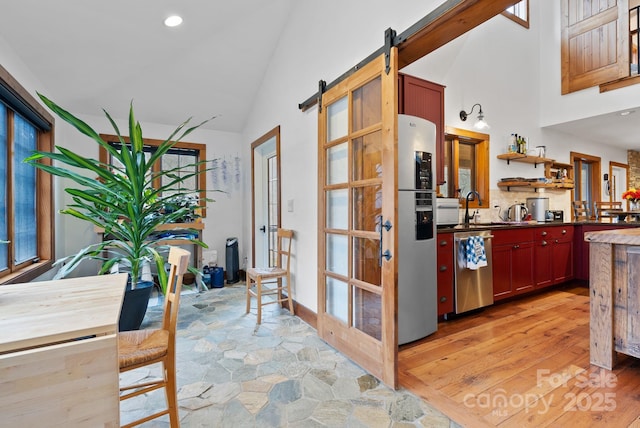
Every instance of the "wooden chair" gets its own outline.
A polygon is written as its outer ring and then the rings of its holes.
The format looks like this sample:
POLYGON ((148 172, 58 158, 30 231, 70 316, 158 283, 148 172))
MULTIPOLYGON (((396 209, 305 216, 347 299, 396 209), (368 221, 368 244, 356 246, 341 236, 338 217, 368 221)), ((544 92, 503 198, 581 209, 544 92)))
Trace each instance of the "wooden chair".
POLYGON ((278 303, 288 301, 289 311, 293 316, 294 310, 292 299, 290 270, 291 246, 293 238, 293 231, 285 229, 278 229, 277 234, 277 245, 278 267, 266 268, 248 268, 246 286, 247 291, 246 298, 246 313, 250 313, 251 295, 257 298, 257 324, 261 324, 262 306, 269 304, 278 303), (264 301, 262 296, 277 295, 275 300, 264 301), (286 297, 283 297, 283 292, 286 288, 286 297), (286 284, 283 284, 283 279, 285 279, 286 284))
POLYGON ((586 201, 574 201, 572 202, 574 217, 574 221, 585 221, 590 219, 591 215, 588 202, 586 201))
POLYGON ((129 427, 135 426, 164 415, 168 413, 171 427, 179 427, 175 362, 175 338, 181 288, 184 274, 187 270, 191 253, 183 249, 176 247, 172 247, 169 252, 168 261, 170 265, 164 307, 163 319, 161 328, 122 332, 118 334, 119 358, 120 373, 157 363, 162 363, 162 379, 120 387, 120 401, 128 399, 161 388, 165 388, 167 409, 139 419, 124 426, 129 427))
POLYGON ((610 223, 613 218, 619 216, 614 212, 618 211, 622 212, 622 202, 606 202, 594 201, 594 209, 595 217, 596 221, 602 221, 607 218, 610 223))

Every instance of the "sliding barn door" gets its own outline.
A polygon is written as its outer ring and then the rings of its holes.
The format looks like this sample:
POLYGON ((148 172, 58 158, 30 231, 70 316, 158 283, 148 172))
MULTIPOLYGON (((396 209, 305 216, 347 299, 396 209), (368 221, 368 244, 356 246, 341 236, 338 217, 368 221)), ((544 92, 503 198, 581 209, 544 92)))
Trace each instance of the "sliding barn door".
POLYGON ((397 293, 396 276, 397 230, 396 226, 397 176, 396 140, 397 136, 397 55, 393 47, 390 58, 390 69, 387 74, 384 54, 368 64, 323 94, 319 112, 319 163, 318 332, 323 339, 391 387, 397 387, 397 293))

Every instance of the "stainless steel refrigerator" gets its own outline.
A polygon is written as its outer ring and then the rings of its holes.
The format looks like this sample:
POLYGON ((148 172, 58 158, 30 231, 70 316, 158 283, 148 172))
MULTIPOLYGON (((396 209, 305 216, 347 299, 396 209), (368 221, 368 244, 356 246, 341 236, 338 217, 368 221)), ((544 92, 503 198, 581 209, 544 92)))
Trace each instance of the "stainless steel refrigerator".
POLYGON ((434 124, 424 119, 406 115, 398 115, 398 255, 398 314, 399 344, 405 344, 425 337, 437 330, 437 289, 436 266, 436 247, 435 172, 436 128, 434 124))

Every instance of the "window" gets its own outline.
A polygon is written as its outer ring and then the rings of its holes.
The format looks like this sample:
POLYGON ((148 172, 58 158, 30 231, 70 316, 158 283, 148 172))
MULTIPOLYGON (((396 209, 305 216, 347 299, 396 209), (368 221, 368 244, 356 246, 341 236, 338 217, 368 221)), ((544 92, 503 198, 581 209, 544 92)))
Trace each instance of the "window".
POLYGON ((601 158, 581 153, 571 152, 570 155, 571 162, 574 166, 574 188, 572 196, 572 201, 586 201, 591 213, 593 213, 594 202, 601 200, 601 188, 599 176, 601 178, 601 158))
POLYGON ((50 152, 53 133, 53 118, 4 68, 0 68, 0 241, 0 283, 21 282, 32 280, 49 269, 54 258, 52 179, 49 175, 21 161, 37 150, 50 152))
POLYGON ((525 27, 525 28, 529 28, 529 7, 528 0, 523 0, 507 8, 502 14, 517 23, 525 27))
MULTIPOLYGON (((445 127, 444 167, 445 183, 439 187, 439 195, 443 197, 458 198, 465 198, 468 193, 474 190, 479 192, 482 200, 489 201, 489 167, 488 163, 489 149, 489 135, 461 129, 445 127)), ((469 202, 470 207, 479 207, 478 201, 475 199, 469 202)))
MULTIPOLYGON (((204 162, 206 159, 206 145, 197 143, 179 142, 171 150, 162 156, 161 161, 154 166, 154 170, 165 171, 172 169, 181 168, 177 174, 184 176, 195 172, 198 167, 202 172, 207 168, 204 162), (185 168, 192 165, 192 170, 185 168), (193 165, 201 162, 199 165, 193 165)), ((206 174, 198 174, 180 183, 185 187, 173 191, 193 190, 195 195, 199 191, 199 202, 202 209, 202 216, 205 217, 206 199, 206 174)), ((144 150, 150 155, 162 141, 158 140, 144 138, 144 150)), ((118 136, 112 135, 101 134, 101 137, 115 147, 120 145, 118 136)), ((107 159, 107 152, 102 148, 100 148, 100 161, 105 163, 112 164, 111 159, 107 159)), ((167 183, 157 182, 153 185, 159 188, 167 183)), ((165 180, 171 179, 165 175, 160 178, 165 180)), ((167 191, 164 195, 171 194, 171 191, 167 191)), ((127 142, 129 137, 123 137, 127 142)))

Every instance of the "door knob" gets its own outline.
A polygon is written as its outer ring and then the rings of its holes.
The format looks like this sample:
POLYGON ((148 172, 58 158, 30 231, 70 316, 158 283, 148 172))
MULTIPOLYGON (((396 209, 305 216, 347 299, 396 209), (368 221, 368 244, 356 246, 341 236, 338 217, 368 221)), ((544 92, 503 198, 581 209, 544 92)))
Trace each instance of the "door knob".
POLYGON ((264 233, 266 232, 266 226, 264 225, 258 229, 264 233))

